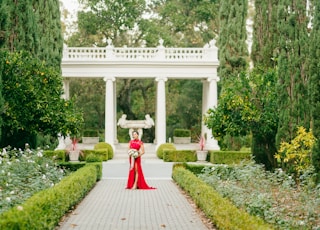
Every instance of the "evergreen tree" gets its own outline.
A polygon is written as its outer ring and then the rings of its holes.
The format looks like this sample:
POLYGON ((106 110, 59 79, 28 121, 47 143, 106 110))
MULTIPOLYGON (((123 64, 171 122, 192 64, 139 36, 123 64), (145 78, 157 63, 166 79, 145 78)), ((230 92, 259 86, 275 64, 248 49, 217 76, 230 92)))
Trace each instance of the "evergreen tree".
POLYGON ((59 0, 45 0, 47 1, 39 0, 33 0, 33 5, 35 14, 37 19, 37 23, 39 36, 39 44, 38 59, 45 60, 48 65, 53 67, 60 71, 61 67, 62 52, 63 46, 63 40, 60 15, 59 0))
POLYGON ((8 8, 4 1, 5 0, 1 0, 3 1, 0 1, 0 48, 4 46, 6 37, 6 34, 8 30, 8 8))
MULTIPOLYGON (((246 42, 247 38, 246 23, 248 11, 248 0, 228 0, 226 1, 220 1, 219 12, 219 34, 217 44, 219 51, 218 56, 220 63, 218 70, 218 74, 221 80, 219 84, 219 100, 224 91, 228 94, 229 92, 233 93, 231 89, 234 87, 234 79, 238 77, 240 73, 246 70, 248 66, 248 47, 246 42), (221 88, 221 94, 220 91, 220 86, 221 88)), ((234 133, 227 133, 231 135, 231 144, 237 135, 234 133)), ((235 94, 233 95, 228 95, 232 98, 235 94)), ((221 144, 225 140, 221 140, 221 144)), ((248 127, 247 131, 249 131, 248 127)))
POLYGON ((275 67, 276 63, 277 64, 275 60, 277 56, 278 48, 278 39, 279 33, 277 29, 277 8, 278 0, 255 0, 255 12, 253 30, 253 40, 251 56, 255 66, 264 66, 270 68, 275 67))
POLYGON ((314 146, 312 153, 312 162, 318 174, 318 178, 317 179, 320 183, 320 80, 319 82, 320 76, 320 71, 319 73, 320 65, 319 61, 320 59, 320 1, 314 1, 314 10, 311 35, 310 48, 310 90, 311 98, 312 118, 313 122, 312 129, 313 133, 317 140, 314 146))
MULTIPOLYGON (((268 68, 276 69, 276 63, 278 44, 278 38, 279 34, 277 30, 277 8, 278 0, 255 0, 255 8, 253 40, 251 58, 253 60, 255 72, 260 72, 260 69, 270 69, 268 68)), ((261 118, 260 124, 252 126, 252 153, 255 157, 255 162, 262 163, 269 169, 276 167, 276 163, 273 155, 276 153, 276 145, 275 141, 278 123, 278 112, 276 103, 272 103, 277 97, 271 97, 272 100, 267 100, 266 95, 250 95, 251 98, 258 98, 261 103, 257 108, 261 108, 263 111, 261 118), (269 117, 269 120, 264 118, 269 117)), ((271 95, 276 95, 275 84, 277 81, 277 74, 267 74, 262 77, 264 78, 269 77, 269 81, 273 84, 266 84, 261 86, 271 95)), ((257 85, 257 81, 253 84, 257 85)))
POLYGON ((220 28, 219 35, 217 45, 219 49, 219 56, 220 66, 218 72, 222 82, 222 87, 228 87, 223 83, 228 79, 233 77, 231 76, 237 76, 241 72, 247 68, 248 54, 248 48, 246 44, 247 35, 246 28, 246 23, 248 3, 247 0, 228 0, 224 1, 220 1, 219 17, 220 21, 219 30, 220 28))
POLYGON ((59 0, 49 0, 45 1, 39 0, 16 0, 18 1, 3 0, 1 6, 6 10, 0 13, 7 16, 7 20, 1 19, 0 47, 4 48, 12 52, 17 51, 22 51, 22 50, 30 52, 35 57, 39 58, 60 71, 60 67, 62 55, 63 41, 61 30, 59 0))
POLYGON ((3 48, 5 48, 12 52, 17 51, 23 50, 28 51, 36 55, 39 49, 39 35, 38 30, 39 24, 38 26, 36 22, 36 18, 34 13, 33 2, 29 0, 19 0, 17 1, 3 0, 1 5, 6 6, 6 10, 7 20, 5 29, 4 34, 4 41, 3 48))
POLYGON ((308 33, 308 27, 309 19, 307 16, 305 0, 282 0, 279 3, 278 14, 279 46, 280 50, 278 62, 278 74, 279 80, 277 89, 278 95, 279 120, 278 129, 276 137, 276 142, 277 146, 283 141, 287 142, 293 139, 295 136, 298 126, 304 126, 307 130, 310 126, 310 106, 308 98, 308 84, 307 61, 309 57, 309 48, 308 48, 310 41, 308 33))

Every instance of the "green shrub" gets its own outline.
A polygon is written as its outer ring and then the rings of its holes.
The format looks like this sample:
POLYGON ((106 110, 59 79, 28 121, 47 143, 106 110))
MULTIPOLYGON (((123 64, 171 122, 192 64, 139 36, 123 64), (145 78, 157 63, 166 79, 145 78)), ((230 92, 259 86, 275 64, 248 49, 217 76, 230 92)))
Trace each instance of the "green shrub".
POLYGON ((175 129, 174 132, 174 136, 177 137, 191 137, 191 131, 187 129, 175 129))
POLYGON ((196 175, 201 174, 203 169, 207 166, 199 164, 184 164, 184 167, 188 170, 195 174, 196 175))
POLYGON ((216 164, 237 164, 244 160, 251 160, 252 156, 251 152, 247 151, 209 151, 210 157, 210 162, 216 164))
POLYGON ((82 135, 85 137, 98 137, 99 135, 98 131, 97 130, 93 130, 89 129, 88 130, 84 130, 82 135))
POLYGON ((163 160, 166 162, 193 162, 197 161, 197 157, 195 151, 193 150, 169 150, 165 149, 163 152, 163 160))
POLYGON ((89 164, 73 173, 67 177, 64 178, 55 186, 37 193, 22 204, 11 209, 5 212, 0 215, 0 229, 5 229, 9 230, 14 229, 54 229, 57 225, 61 217, 76 204, 83 199, 83 198, 92 188, 96 183, 99 174, 101 174, 102 168, 101 162, 99 167, 97 164, 89 164))
POLYGON ((163 159, 163 151, 166 150, 176 150, 176 146, 175 148, 174 144, 170 143, 163 143, 165 144, 161 144, 157 149, 157 153, 156 151, 157 156, 159 159, 163 159))
POLYGON ((108 149, 98 149, 96 150, 82 150, 83 154, 83 160, 85 161, 88 155, 91 154, 92 154, 100 158, 101 158, 102 161, 107 161, 109 159, 108 154, 108 149))
POLYGON ((184 168, 182 164, 173 167, 173 172, 172 177, 182 189, 188 192, 197 205, 205 214, 217 227, 219 229, 234 229, 253 230, 274 229, 266 223, 261 219, 257 217, 249 215, 249 214, 239 209, 235 206, 228 200, 224 198, 220 195, 211 187, 204 182, 191 172, 184 168))
POLYGON ((114 155, 114 151, 111 145, 105 142, 100 142, 96 144, 95 143, 94 150, 98 150, 107 149, 108 151, 108 159, 112 159, 114 155))
POLYGON ((81 168, 85 166, 87 164, 84 162, 71 162, 67 161, 69 162, 61 162, 59 163, 59 167, 67 169, 73 172, 76 171, 81 168))
POLYGON ((96 155, 92 153, 86 156, 86 162, 102 162, 102 161, 101 157, 96 155))
POLYGON ((54 160, 58 161, 62 161, 62 162, 66 161, 66 151, 64 150, 46 150, 42 152, 45 157, 48 157, 54 160))

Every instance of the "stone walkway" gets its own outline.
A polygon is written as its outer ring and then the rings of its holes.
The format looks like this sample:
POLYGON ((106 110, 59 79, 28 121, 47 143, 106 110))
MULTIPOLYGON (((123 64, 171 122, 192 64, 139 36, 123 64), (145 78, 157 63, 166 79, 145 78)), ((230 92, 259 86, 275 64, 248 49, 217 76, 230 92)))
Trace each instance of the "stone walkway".
POLYGON ((147 183, 151 186, 158 188, 155 190, 129 190, 125 189, 129 166, 125 146, 117 148, 114 159, 108 161, 103 163, 103 177, 92 190, 77 207, 60 225, 57 229, 64 230, 72 229, 91 230, 105 229, 120 230, 150 230, 154 229, 191 230, 205 230, 209 229, 202 221, 195 208, 180 191, 171 178, 172 168, 173 163, 164 162, 156 157, 153 145, 146 146, 146 154, 142 156, 142 166, 147 183))

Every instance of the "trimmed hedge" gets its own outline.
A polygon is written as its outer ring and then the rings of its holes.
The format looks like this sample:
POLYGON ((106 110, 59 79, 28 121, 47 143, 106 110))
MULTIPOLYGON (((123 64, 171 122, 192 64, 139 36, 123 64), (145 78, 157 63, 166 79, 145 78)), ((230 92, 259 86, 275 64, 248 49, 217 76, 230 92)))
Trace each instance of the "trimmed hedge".
POLYGON ((175 164, 173 170, 172 176, 178 185, 190 195, 197 205, 215 225, 218 229, 223 230, 243 229, 244 230, 268 230, 273 228, 258 217, 252 216, 245 212, 239 209, 228 200, 224 198, 219 194, 211 187, 201 180, 194 174, 183 167, 182 164, 175 164))
POLYGON ((157 153, 156 151, 157 156, 159 159, 163 159, 163 151, 166 150, 176 150, 176 146, 175 148, 174 144, 170 143, 163 143, 165 144, 161 144, 157 149, 157 153))
POLYGON ((86 162, 102 162, 102 157, 96 155, 92 153, 86 156, 86 162))
POLYGON ((45 150, 44 152, 43 150, 43 155, 48 158, 51 158, 57 161, 64 161, 62 162, 66 161, 66 151, 64 150, 45 150))
POLYGON ((31 197, 22 204, 11 209, 5 212, 0 215, 0 229, 12 230, 15 229, 54 229, 59 222, 60 218, 64 216, 66 212, 83 199, 86 194, 90 191, 102 175, 102 163, 97 164, 89 164, 66 177, 53 187, 37 193, 31 197))
POLYGON ((197 158, 195 150, 171 150, 165 149, 163 152, 163 160, 166 162, 193 162, 197 161, 197 158))
POLYGON ((91 129, 87 129, 89 130, 84 130, 82 134, 83 137, 99 137, 99 132, 97 130, 91 129))
POLYGON ((100 150, 107 149, 108 159, 113 159, 114 153, 114 151, 111 145, 105 142, 100 142, 94 145, 94 150, 100 150))
POLYGON ((252 156, 251 152, 247 151, 209 151, 210 157, 210 162, 214 164, 238 164, 242 161, 245 160, 249 160, 253 157, 252 156))
POLYGON ((83 160, 82 162, 78 161, 80 162, 60 162, 58 163, 59 167, 68 169, 69 170, 73 172, 74 172, 81 168, 85 166, 86 164, 83 160))
POLYGON ((83 156, 84 157, 80 156, 80 160, 82 160, 86 161, 88 156, 91 155, 93 155, 97 157, 97 158, 101 158, 102 161, 107 161, 109 159, 108 154, 109 153, 108 149, 98 149, 94 150, 82 150, 83 156))
POLYGON ((191 131, 188 129, 175 129, 173 135, 175 137, 191 137, 191 131))

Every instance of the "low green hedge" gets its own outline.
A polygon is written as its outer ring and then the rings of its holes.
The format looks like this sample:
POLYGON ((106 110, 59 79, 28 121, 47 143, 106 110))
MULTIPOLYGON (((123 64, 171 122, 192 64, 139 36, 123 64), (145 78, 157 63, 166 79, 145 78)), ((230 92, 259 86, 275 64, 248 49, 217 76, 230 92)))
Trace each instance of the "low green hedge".
POLYGON ((107 149, 98 149, 94 150, 82 150, 83 156, 83 158, 81 155, 80 160, 84 160, 85 161, 87 160, 87 156, 89 155, 93 155, 97 157, 97 158, 101 158, 102 161, 106 161, 110 158, 108 156, 109 150, 107 149))
POLYGON ((102 162, 102 157, 91 153, 92 154, 87 155, 86 157, 86 161, 87 163, 98 162, 102 162))
POLYGON ((96 144, 95 143, 94 150, 102 150, 107 149, 108 155, 108 159, 113 159, 114 155, 114 151, 112 147, 109 143, 104 142, 100 142, 96 144))
POLYGON ((58 161, 62 161, 62 162, 66 161, 66 151, 64 150, 46 150, 42 152, 45 157, 48 157, 58 161))
POLYGON ((174 144, 170 143, 166 143, 162 144, 158 147, 156 152, 157 156, 159 159, 163 159, 163 151, 166 150, 176 150, 176 146, 175 148, 174 144))
POLYGON ((189 194, 197 205, 206 215, 214 224, 218 229, 223 230, 231 230, 235 229, 242 230, 257 230, 274 229, 266 223, 261 219, 257 217, 252 216, 245 212, 239 209, 228 200, 224 198, 219 194, 211 187, 201 180, 194 174, 183 167, 182 164, 175 164, 173 170, 172 176, 178 185, 189 194))
POLYGON ((252 155, 250 151, 209 151, 210 157, 210 162, 214 164, 237 164, 244 160, 250 160, 252 155))
POLYGON ((84 130, 82 134, 83 137, 97 137, 99 136, 99 132, 97 130, 91 129, 86 129, 88 130, 84 130))
POLYGON ((37 193, 31 197, 22 204, 11 209, 5 212, 0 215, 0 229, 12 230, 15 229, 23 230, 32 229, 54 229, 59 222, 60 218, 64 216, 66 212, 76 205, 93 187, 102 175, 102 163, 88 164, 70 175, 64 178, 57 184, 53 187, 37 193))
POLYGON ((203 169, 207 166, 206 165, 198 164, 190 164, 184 163, 183 165, 186 169, 190 171, 196 175, 201 174, 203 169))
POLYGON ((86 162, 82 161, 80 163, 80 161, 78 162, 60 162, 58 163, 59 167, 64 168, 73 172, 74 172, 83 167, 86 165, 86 162))
POLYGON ((188 129, 175 129, 173 135, 173 136, 178 137, 190 137, 191 135, 191 131, 188 129))
POLYGON ((165 149, 163 152, 163 160, 166 162, 193 162, 197 161, 197 157, 195 151, 193 150, 171 150, 165 149))

